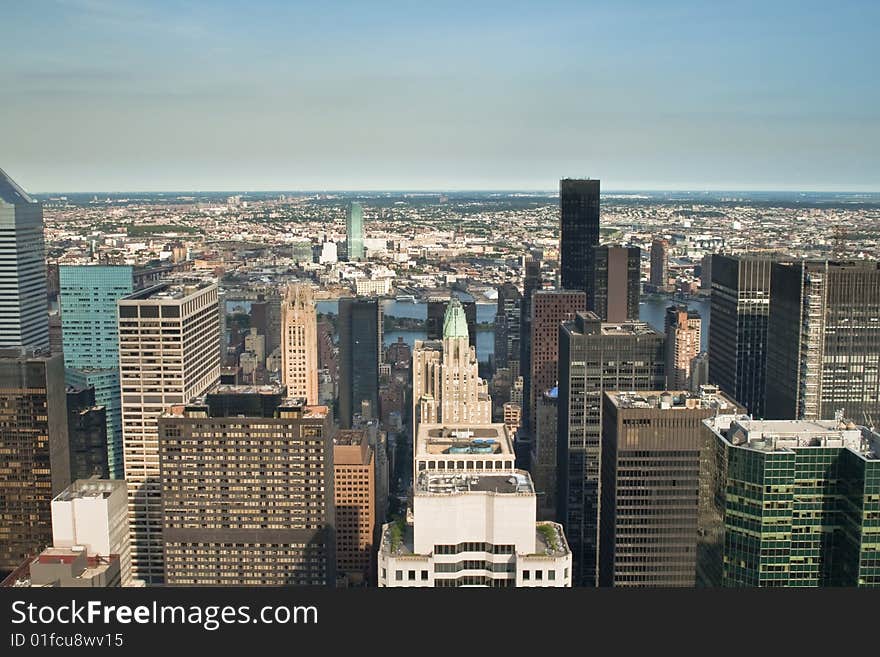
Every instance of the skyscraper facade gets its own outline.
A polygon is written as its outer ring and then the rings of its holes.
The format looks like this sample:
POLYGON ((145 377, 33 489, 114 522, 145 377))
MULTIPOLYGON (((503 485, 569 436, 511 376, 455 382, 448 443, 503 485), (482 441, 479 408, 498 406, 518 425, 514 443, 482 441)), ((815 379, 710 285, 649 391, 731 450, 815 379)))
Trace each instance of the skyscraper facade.
POLYGON ((842 410, 845 417, 868 426, 880 426, 880 263, 874 261, 777 263, 772 268, 767 344, 766 417, 774 419, 828 419, 842 410))
POLYGON ((50 348, 48 317, 47 279, 44 242, 42 205, 31 197, 0 169, 0 349, 23 349, 41 350, 50 348))
POLYGON ((363 212, 361 204, 356 202, 352 202, 349 208, 349 212, 347 217, 346 234, 348 257, 348 261, 362 261, 364 257, 363 228, 363 212))
POLYGON ((79 388, 94 387, 95 403, 105 407, 109 477, 123 478, 123 457, 119 368, 117 301, 133 292, 133 271, 130 266, 76 265, 60 265, 59 270, 61 318, 66 383, 79 388))
POLYGON ((588 179, 562 179, 560 183, 560 285, 563 289, 584 291, 586 298, 586 309, 593 310, 595 306, 595 249, 599 244, 600 206, 600 181, 588 179))
POLYGON ((366 431, 359 430, 337 432, 334 439, 333 451, 334 487, 337 543, 336 550, 337 577, 346 577, 350 586, 373 582, 375 570, 375 550, 377 531, 376 474, 376 454, 369 442, 366 431))
POLYGON ((332 417, 327 407, 304 405, 303 400, 288 397, 283 386, 258 388, 220 385, 190 403, 173 407, 158 420, 161 469, 161 514, 166 584, 177 586, 284 586, 297 585, 330 586, 335 584, 333 437, 332 417))
MULTIPOLYGON (((532 298, 535 291, 542 289, 541 260, 528 255, 524 260, 523 297, 521 302, 520 323, 520 356, 519 373, 523 380, 523 398, 527 403, 530 398, 531 352, 531 316, 532 298)), ((524 413, 523 417, 526 427, 530 426, 531 419, 528 415, 528 409, 523 406, 524 413)))
POLYGON ((641 249, 637 247, 601 246, 595 248, 595 312, 604 321, 617 322, 638 321, 641 280, 641 249))
POLYGON ((163 283, 131 294, 118 301, 120 369, 125 477, 129 494, 129 520, 132 537, 132 576, 146 584, 162 584, 164 576, 162 529, 162 509, 158 436, 158 417, 171 405, 184 404, 202 393, 219 379, 220 371, 218 293, 217 284, 195 282, 191 283, 163 283))
POLYGON ((345 429, 351 429, 354 415, 361 413, 365 401, 373 414, 378 413, 378 396, 379 380, 378 369, 381 352, 381 306, 376 299, 360 299, 344 298, 339 300, 339 425, 345 429))
POLYGON ((874 431, 843 420, 755 420, 743 415, 719 415, 703 421, 713 444, 713 458, 709 470, 716 531, 706 533, 715 539, 715 550, 704 553, 701 567, 708 585, 731 587, 880 587, 880 534, 875 530, 880 510, 880 436, 874 431))
POLYGON ((559 328, 559 381, 557 455, 557 519, 564 525, 573 553, 575 586, 597 586, 598 576, 600 462, 603 412, 602 395, 605 390, 655 390, 664 388, 665 337, 643 322, 606 323, 591 313, 578 313, 573 322, 567 322, 559 328))
POLYGON ((68 386, 66 395, 67 401, 68 430, 71 474, 71 480, 86 479, 95 476, 104 479, 108 479, 109 467, 106 416, 106 408, 95 404, 95 388, 79 388, 68 386))
POLYGON ((668 271, 669 245, 668 241, 664 239, 655 239, 652 243, 650 253, 650 284, 657 290, 664 290, 668 289, 668 283, 669 275, 668 271))
MULTIPOLYGON (((454 296, 442 297, 429 297, 427 307, 426 332, 428 340, 442 340, 444 323, 448 306, 452 298, 458 298, 454 296)), ((476 349, 476 303, 472 301, 463 301, 457 299, 464 312, 469 334, 469 344, 476 349)))
POLYGON ((557 385, 558 378, 559 336, 560 323, 573 320, 576 314, 585 310, 586 302, 586 295, 583 291, 563 290, 547 290, 535 292, 532 298, 532 316, 530 324, 531 336, 531 363, 529 397, 526 413, 530 427, 532 426, 537 400, 542 393, 557 385))
POLYGON ((666 364, 667 388, 671 390, 678 390, 691 389, 691 364, 700 352, 702 320, 698 312, 681 306, 669 306, 666 311, 665 320, 666 345, 667 349, 666 364))
POLYGON ((70 466, 63 363, 62 354, 28 351, 22 353, 21 348, 0 350, 0 445, 3 451, 3 465, 0 471, 0 571, 16 569, 28 555, 36 554, 52 541, 51 500, 70 483, 70 466))
POLYGON ((494 355, 495 367, 498 369, 510 367, 510 361, 520 362, 520 317, 522 296, 517 286, 508 282, 498 287, 497 309, 495 319, 495 344, 494 355))
POLYGON ((709 380, 745 407, 747 411, 757 417, 764 417, 765 376, 767 363, 767 331, 770 301, 771 268, 773 263, 772 259, 715 254, 712 260, 711 321, 709 328, 709 380))
POLYGON ((281 319, 282 327, 282 380, 291 396, 305 399, 307 404, 316 405, 318 401, 318 367, 317 322, 316 312, 312 289, 308 284, 293 284, 288 287, 282 303, 281 319))
POLYGON ((707 471, 710 443, 703 426, 703 420, 719 413, 733 413, 740 409, 714 387, 705 387, 700 394, 693 395, 685 391, 604 392, 601 454, 599 584, 608 587, 694 587, 697 580, 697 558, 701 537, 701 515, 709 503, 707 471))

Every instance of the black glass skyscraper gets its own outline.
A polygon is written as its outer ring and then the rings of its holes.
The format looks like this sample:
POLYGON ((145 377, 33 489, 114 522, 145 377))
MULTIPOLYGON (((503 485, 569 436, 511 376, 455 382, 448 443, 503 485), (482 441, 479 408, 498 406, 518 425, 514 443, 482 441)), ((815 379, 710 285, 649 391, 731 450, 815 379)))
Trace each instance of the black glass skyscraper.
POLYGON ((560 262, 561 288, 571 290, 582 290, 586 292, 588 310, 595 310, 594 278, 595 274, 595 247, 599 245, 600 201, 600 181, 589 179, 561 179, 560 184, 560 262))
POLYGON ((520 328, 521 296, 518 287, 510 283, 505 283, 498 287, 497 310, 495 320, 495 348, 494 355, 496 368, 508 368, 511 361, 520 361, 520 328))
POLYGON ((770 419, 831 419, 841 410, 846 419, 874 427, 880 420, 880 263, 873 261, 837 262, 836 261, 777 263, 772 268, 767 344, 766 416, 770 419))
POLYGON ((767 350, 767 331, 770 300, 771 269, 773 261, 768 258, 716 255, 712 259, 711 322, 709 326, 709 381, 740 403, 755 417, 764 417, 764 394, 767 350))
POLYGON ((341 428, 351 429, 353 415, 361 413, 365 401, 369 403, 371 415, 378 414, 378 393, 379 381, 378 370, 380 347, 380 305, 376 299, 360 299, 345 298, 339 300, 339 420, 341 428))

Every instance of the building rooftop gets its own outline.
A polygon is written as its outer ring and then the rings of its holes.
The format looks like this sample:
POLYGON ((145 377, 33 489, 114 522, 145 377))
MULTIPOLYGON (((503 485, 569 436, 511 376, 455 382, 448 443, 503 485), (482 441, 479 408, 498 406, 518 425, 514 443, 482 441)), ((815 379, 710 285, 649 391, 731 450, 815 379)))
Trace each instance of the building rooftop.
POLYGON ((657 408, 664 410, 716 409, 720 412, 735 413, 741 410, 734 401, 719 391, 717 386, 705 385, 700 388, 700 393, 692 393, 688 391, 610 391, 605 393, 617 407, 629 409, 636 408, 657 408))
POLYGON ((36 201, 31 197, 0 168, 0 199, 9 204, 16 205, 26 203, 35 203, 36 201))
POLYGON ((125 489, 125 482, 121 480, 100 479, 96 477, 88 479, 80 479, 75 481, 67 488, 52 500, 55 501, 68 501, 76 499, 95 498, 109 498, 116 489, 125 489))
POLYGON ((867 428, 842 419, 828 420, 755 420, 745 415, 720 415, 703 421, 715 434, 723 438, 729 446, 765 452, 790 452, 797 449, 822 448, 832 448, 847 449, 869 460, 880 459, 880 434, 867 428))
POLYGON ((484 425, 453 425, 421 423, 418 428, 416 455, 463 454, 513 454, 508 429, 503 423, 484 425))
POLYGON ((427 494, 431 495, 476 493, 515 494, 535 494, 530 474, 526 471, 520 470, 501 474, 491 474, 457 473, 427 470, 419 473, 415 488, 415 494, 427 494))
POLYGON ((191 281, 181 282, 163 282, 135 292, 120 299, 120 302, 151 301, 175 301, 183 299, 215 284, 215 283, 199 279, 192 279, 191 281))
POLYGON ((444 316, 443 333, 443 338, 468 338, 469 334, 468 332, 467 319, 461 301, 456 297, 451 297, 444 316))

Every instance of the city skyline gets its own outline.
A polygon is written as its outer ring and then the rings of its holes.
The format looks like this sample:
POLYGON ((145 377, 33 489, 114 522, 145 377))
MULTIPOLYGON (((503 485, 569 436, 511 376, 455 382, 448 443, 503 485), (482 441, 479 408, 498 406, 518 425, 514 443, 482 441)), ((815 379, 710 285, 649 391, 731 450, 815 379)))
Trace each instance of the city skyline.
POLYGON ((742 3, 734 9, 683 0, 657 6, 643 1, 516 5, 491 2, 418 7, 393 2, 377 8, 343 2, 315 7, 269 1, 256 7, 232 1, 186 5, 88 0, 46 1, 8 6, 8 20, 17 27, 0 46, 0 84, 13 91, 0 110, 0 120, 12 127, 4 143, 5 164, 30 191, 286 188, 319 189, 340 184, 349 188, 534 189, 549 187, 562 171, 574 176, 596 172, 615 189, 880 190, 878 89, 872 82, 871 63, 880 55, 872 27, 880 16, 877 4, 856 1, 837 3, 832 10, 817 2, 742 3))

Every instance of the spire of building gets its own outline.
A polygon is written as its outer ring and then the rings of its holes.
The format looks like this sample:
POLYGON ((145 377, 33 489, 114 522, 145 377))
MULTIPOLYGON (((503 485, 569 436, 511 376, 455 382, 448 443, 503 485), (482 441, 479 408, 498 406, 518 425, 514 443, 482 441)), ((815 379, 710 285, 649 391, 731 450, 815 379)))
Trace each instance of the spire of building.
POLYGON ((443 338, 463 338, 467 339, 469 335, 468 331, 467 320, 464 309, 460 301, 457 297, 452 297, 449 303, 444 317, 443 330, 443 338))

